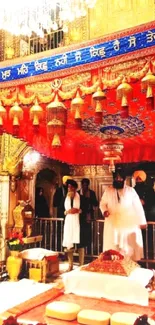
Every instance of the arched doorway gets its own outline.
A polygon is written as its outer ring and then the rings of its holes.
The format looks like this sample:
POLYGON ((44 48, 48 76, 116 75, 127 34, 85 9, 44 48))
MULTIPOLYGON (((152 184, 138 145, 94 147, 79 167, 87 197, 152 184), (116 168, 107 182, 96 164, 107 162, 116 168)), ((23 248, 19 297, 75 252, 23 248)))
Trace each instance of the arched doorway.
POLYGON ((48 168, 43 168, 45 169, 40 170, 37 175, 36 180, 35 189, 39 187, 42 187, 44 191, 44 195, 48 205, 49 206, 50 216, 51 218, 53 215, 53 196, 55 191, 57 180, 57 174, 52 170, 48 168))

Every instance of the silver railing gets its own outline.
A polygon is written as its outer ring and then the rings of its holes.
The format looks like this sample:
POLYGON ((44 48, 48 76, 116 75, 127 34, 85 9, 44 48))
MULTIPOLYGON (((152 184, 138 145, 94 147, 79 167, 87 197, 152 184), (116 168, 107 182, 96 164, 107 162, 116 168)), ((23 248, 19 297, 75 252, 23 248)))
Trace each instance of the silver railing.
POLYGON ((143 261, 146 262, 146 265, 148 268, 149 264, 155 264, 155 222, 148 222, 145 230, 143 230, 144 248, 145 257, 144 257, 143 261))
MULTIPOLYGON (((63 230, 64 218, 35 218, 34 221, 33 230, 36 236, 40 234, 43 235, 43 239, 41 243, 40 242, 40 247, 59 252, 59 253, 63 253, 63 248, 62 244, 63 238, 63 230)), ((88 247, 86 248, 86 252, 85 256, 91 258, 98 256, 102 252, 103 240, 103 235, 104 219, 99 219, 97 220, 92 220, 89 225, 90 237, 91 239, 89 244, 88 242, 88 247)), ((151 264, 155 263, 155 222, 148 222, 146 229, 142 230, 143 235, 144 247, 144 259, 140 261, 145 263, 147 268, 151 264)))

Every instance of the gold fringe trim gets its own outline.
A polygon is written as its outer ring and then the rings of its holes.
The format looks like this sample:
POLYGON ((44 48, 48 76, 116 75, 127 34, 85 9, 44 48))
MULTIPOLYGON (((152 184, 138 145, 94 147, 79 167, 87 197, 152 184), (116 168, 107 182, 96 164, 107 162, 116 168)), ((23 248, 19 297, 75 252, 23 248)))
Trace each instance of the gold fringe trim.
POLYGON ((80 85, 79 87, 82 92, 82 93, 88 95, 86 94, 91 94, 95 92, 100 84, 99 80, 98 82, 97 80, 92 86, 88 87, 84 86, 85 85, 80 85))
POLYGON ((22 95, 19 93, 18 95, 19 103, 25 105, 29 105, 33 103, 35 99, 35 95, 30 96, 32 97, 27 97, 27 98, 22 95))
POLYGON ((52 94, 44 96, 40 94, 37 95, 39 102, 42 103, 46 104, 51 102, 53 99, 55 95, 53 92, 52 94))
POLYGON ((12 106, 15 102, 17 98, 17 96, 15 95, 11 98, 7 98, 3 96, 1 98, 2 101, 4 106, 12 106))
POLYGON ((64 92, 60 90, 59 89, 58 94, 63 100, 72 99, 74 97, 77 90, 77 88, 74 88, 73 90, 66 92, 64 92))

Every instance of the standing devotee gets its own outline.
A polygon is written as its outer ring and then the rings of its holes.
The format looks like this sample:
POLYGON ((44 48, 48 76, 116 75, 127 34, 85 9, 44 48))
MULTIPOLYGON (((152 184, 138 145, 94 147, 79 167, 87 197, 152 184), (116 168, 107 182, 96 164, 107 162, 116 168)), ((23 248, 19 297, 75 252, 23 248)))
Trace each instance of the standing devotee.
MULTIPOLYGON (((152 185, 150 189, 149 189, 147 193, 146 206, 146 218, 148 222, 155 222, 155 179, 153 179, 155 178, 151 179, 152 183, 151 185, 152 185)), ((150 260, 151 259, 153 259, 153 256, 155 252, 155 244, 153 238, 153 226, 152 224, 148 224, 147 235, 147 248, 150 260)), ((144 237, 145 241, 146 239, 146 234, 144 237)))
POLYGON ((133 177, 135 181, 135 183, 136 183, 134 188, 138 195, 140 199, 144 209, 145 210, 146 201, 147 191, 147 187, 145 182, 147 177, 146 173, 142 170, 138 170, 134 172, 133 177))
POLYGON ((57 209, 57 218, 63 218, 65 217, 64 212, 65 208, 64 207, 64 203, 67 193, 67 184, 66 184, 68 179, 72 179, 72 177, 70 176, 63 176, 62 179, 62 186, 58 187, 55 192, 53 198, 53 207, 56 207, 57 209))
POLYGON ((87 244, 87 239, 86 235, 87 227, 87 203, 85 197, 81 196, 77 192, 77 188, 78 186, 76 181, 72 180, 68 180, 67 182, 68 188, 68 192, 65 201, 64 206, 65 204, 65 216, 66 214, 64 226, 63 245, 65 247, 65 251, 67 252, 69 264, 69 271, 73 269, 73 258, 74 244, 78 244, 77 245, 79 256, 79 264, 82 265, 84 264, 84 250, 87 244))
POLYGON ((151 188, 148 193, 147 196, 147 200, 146 204, 147 208, 147 221, 155 221, 155 178, 152 179, 152 184, 151 188))
POLYGON ((87 178, 83 178, 81 182, 81 189, 77 192, 81 195, 87 198, 88 200, 88 210, 87 221, 92 220, 90 219, 94 219, 94 211, 95 209, 98 205, 98 200, 97 200, 95 192, 89 188, 90 184, 90 180, 87 178))
POLYGON ((91 243, 92 239, 91 232, 91 220, 94 220, 94 211, 97 206, 98 208, 98 200, 97 200, 95 192, 89 188, 90 184, 90 180, 87 178, 83 178, 81 182, 81 188, 78 192, 80 195, 85 197, 86 199, 88 210, 86 218, 87 224, 88 222, 87 229, 86 234, 85 234, 87 237, 87 242, 88 244, 87 249, 87 253, 90 254, 91 252, 91 243))
POLYGON ((45 218, 50 217, 49 208, 48 204, 47 203, 46 199, 44 195, 44 191, 42 187, 38 187, 36 188, 35 201, 35 216, 39 218, 45 218))
MULTIPOLYGON (((62 185, 56 189, 56 190, 53 197, 53 207, 56 207, 57 209, 57 218, 65 218, 65 214, 64 213, 65 209, 64 204, 67 193, 67 180, 72 179, 72 177, 68 175, 62 177, 62 185)), ((57 231, 55 232, 55 236, 57 236, 57 248, 60 252, 62 248, 62 227, 61 222, 57 222, 57 231)))
POLYGON ((125 179, 126 177, 123 171, 119 170, 113 173, 113 185, 105 189, 105 191, 101 199, 100 206, 101 211, 105 219, 104 225, 103 242, 103 251, 107 250, 112 249, 118 250, 125 255, 130 256, 133 260, 137 261, 143 258, 143 242, 141 228, 146 227, 146 220, 143 208, 139 198, 135 190, 131 187, 125 184, 125 179))

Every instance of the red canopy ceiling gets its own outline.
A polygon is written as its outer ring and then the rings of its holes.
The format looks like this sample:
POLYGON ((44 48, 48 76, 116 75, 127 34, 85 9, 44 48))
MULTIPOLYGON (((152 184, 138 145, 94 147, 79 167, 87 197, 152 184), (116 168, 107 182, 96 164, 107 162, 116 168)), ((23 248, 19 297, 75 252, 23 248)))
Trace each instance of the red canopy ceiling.
MULTIPOLYGON (((71 164, 94 165, 99 164, 103 164, 104 151, 102 146, 106 138, 103 137, 99 131, 97 135, 94 134, 94 129, 90 134, 83 130, 77 130, 74 126, 74 114, 70 111, 71 100, 67 100, 63 102, 67 108, 68 114, 68 121, 66 127, 66 134, 61 139, 62 146, 58 148, 53 148, 51 144, 53 139, 48 139, 47 135, 46 118, 46 104, 42 104, 44 112, 44 119, 40 124, 39 130, 35 131, 29 118, 29 110, 32 105, 22 106, 24 114, 24 118, 20 122, 20 127, 18 137, 24 140, 31 146, 41 153, 49 157, 71 164)), ((144 126, 144 131, 137 136, 138 130, 135 130, 132 136, 128 137, 121 136, 121 141, 124 145, 122 160, 123 163, 129 162, 150 161, 155 161, 155 110, 146 111, 146 93, 141 91, 141 81, 134 80, 134 82, 129 82, 133 88, 133 97, 129 102, 129 113, 131 117, 137 117, 144 126)), ((109 114, 115 115, 119 113, 121 104, 116 98, 116 89, 106 89, 106 96, 107 98, 104 104, 103 113, 104 118, 109 114)), ((88 127, 89 125, 89 118, 94 116, 95 108, 95 103, 92 99, 92 94, 83 96, 85 103, 81 114, 88 127)), ((14 130, 12 125, 12 121, 7 118, 4 125, 4 129, 7 133, 14 134, 14 130)), ((26 91, 22 85, 22 89, 17 88, 22 93, 26 91)), ((10 89, 12 90, 8 97, 8 98, 12 96, 15 89, 10 89)), ((97 71, 92 71, 93 76, 97 71)), ((6 108, 9 113, 9 106, 6 108)))
MULTIPOLYGON (((95 101, 92 100, 92 93, 97 90, 92 87, 97 79, 102 81, 102 86, 106 92, 106 99, 103 106, 103 121, 100 126, 104 128, 109 126, 113 126, 113 121, 120 112, 121 102, 116 99, 116 89, 121 82, 124 75, 133 89, 133 96, 129 101, 129 115, 131 115, 124 126, 124 120, 119 118, 119 122, 114 126, 124 131, 116 136, 124 145, 123 153, 121 162, 125 163, 147 161, 155 161, 155 112, 154 107, 148 111, 146 107, 146 93, 141 91, 141 79, 147 74, 149 67, 154 74, 155 72, 155 59, 153 55, 155 48, 152 43, 155 37, 151 36, 151 40, 147 44, 139 44, 141 50, 109 59, 84 65, 80 69, 80 66, 75 66, 74 69, 59 71, 49 74, 40 75, 35 79, 32 72, 31 78, 17 80, 11 79, 11 84, 8 82, 2 82, 0 89, 0 98, 7 112, 7 117, 4 121, 4 125, 2 128, 0 119, 0 131, 9 133, 15 135, 26 142, 36 150, 47 156, 69 164, 94 165, 103 164, 104 154, 103 144, 107 137, 100 132, 98 127, 93 121, 95 110, 95 101), (84 100, 84 105, 81 113, 82 121, 82 130, 77 130, 74 123, 75 112, 71 112, 71 100, 66 100, 60 96, 58 100, 63 101, 67 109, 68 117, 65 136, 61 137, 61 147, 56 148, 52 147, 52 138, 49 139, 47 135, 47 105, 44 100, 38 103, 42 106, 44 113, 44 117, 40 124, 39 128, 34 128, 30 119, 30 109, 35 102, 26 98, 36 95, 46 96, 50 96, 51 90, 51 82, 60 86, 58 93, 63 92, 71 92, 72 94, 69 98, 75 97, 74 88, 78 86, 91 87, 93 91, 83 92, 81 87, 80 88, 80 94, 84 100), (12 121, 9 117, 10 108, 17 99, 23 110, 23 119, 20 119, 20 127, 18 131, 12 125, 12 121), (61 78, 54 80, 48 80, 47 78, 59 77, 61 78), (27 99, 20 102, 20 96, 27 99), (13 85, 13 88, 4 88, 13 85), (146 45, 152 46, 146 49, 146 45), (34 84, 28 84, 28 82, 34 82, 34 84), (110 113, 111 117, 107 117, 110 113), (24 81, 27 84, 23 85, 24 81), (66 76, 67 73, 71 75, 66 76)), ((154 22, 150 25, 146 25, 129 30, 106 37, 104 41, 115 40, 120 37, 129 36, 134 33, 149 30, 154 27, 154 22)), ((0 111, 0 118, 3 114, 3 107, 0 111)), ((93 41, 88 45, 93 45, 97 41, 93 41)), ((141 40, 143 34, 138 34, 141 40)), ((35 60, 38 60, 38 54, 35 60)), ((124 45, 128 44, 128 40, 124 45)), ((67 47, 64 51, 68 51, 67 47)), ((153 92, 155 92, 154 85, 153 92)), ((23 58, 22 62, 25 62, 23 58)))

